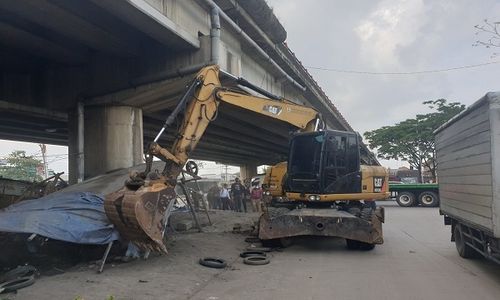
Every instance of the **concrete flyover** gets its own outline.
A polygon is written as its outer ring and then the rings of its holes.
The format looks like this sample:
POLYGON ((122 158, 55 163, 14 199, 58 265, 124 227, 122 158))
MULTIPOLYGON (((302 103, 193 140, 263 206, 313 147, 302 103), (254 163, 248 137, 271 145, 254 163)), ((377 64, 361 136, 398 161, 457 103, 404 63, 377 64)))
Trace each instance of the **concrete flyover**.
MULTIPOLYGON (((264 0, 192 0, 188 1, 174 0, 22 0, 24 1, 0 1, 0 139, 5 139, 65 145, 69 145, 70 178, 73 183, 114 169, 127 167, 141 162, 143 145, 151 141, 178 100, 193 73, 204 65, 216 63, 231 74, 242 77, 270 92, 294 101, 312 106, 321 112, 330 129, 353 130, 284 42, 286 38, 286 32, 264 0)), ((217 119, 209 128, 193 155, 198 158, 245 166, 250 175, 258 164, 275 163, 285 157, 290 129, 287 125, 274 122, 233 107, 222 107, 217 119)), ((173 141, 175 129, 171 129, 159 142, 166 147, 173 141)))

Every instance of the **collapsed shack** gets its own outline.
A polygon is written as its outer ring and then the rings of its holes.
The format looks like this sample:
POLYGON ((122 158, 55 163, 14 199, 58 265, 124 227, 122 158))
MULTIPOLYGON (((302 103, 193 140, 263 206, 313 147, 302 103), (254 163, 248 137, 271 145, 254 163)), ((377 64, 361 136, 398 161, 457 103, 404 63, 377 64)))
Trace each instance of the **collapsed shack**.
POLYGON ((0 208, 4 208, 10 205, 23 200, 40 198, 47 195, 62 189, 68 186, 67 182, 60 177, 65 173, 61 172, 55 174, 40 182, 33 182, 22 180, 18 180, 0 177, 0 208))
MULTIPOLYGON (((0 249, 0 274, 19 265, 29 264, 38 268, 42 275, 50 275, 57 274, 79 263, 96 261, 102 259, 107 247, 112 241, 117 241, 110 250, 110 256, 121 260, 126 255, 136 257, 140 254, 125 241, 120 241, 120 236, 105 214, 103 203, 105 195, 120 189, 129 176, 129 172, 144 169, 144 164, 128 169, 122 169, 92 178, 82 183, 71 186, 41 198, 21 201, 0 210, 0 242, 4 245, 0 249)), ((179 211, 182 220, 190 217, 188 212, 184 208, 179 211)), ((154 162, 153 167, 158 169, 163 167, 162 162, 154 162)))
POLYGON ((94 252, 100 252, 99 256, 102 256, 102 247, 112 241, 118 240, 119 236, 107 219, 104 213, 102 197, 91 193, 75 192, 54 193, 38 199, 26 200, 9 206, 0 211, 0 227, 2 247, 0 251, 0 265, 4 270, 27 263, 39 267, 44 271, 54 267, 58 268, 84 260, 96 258, 94 252))

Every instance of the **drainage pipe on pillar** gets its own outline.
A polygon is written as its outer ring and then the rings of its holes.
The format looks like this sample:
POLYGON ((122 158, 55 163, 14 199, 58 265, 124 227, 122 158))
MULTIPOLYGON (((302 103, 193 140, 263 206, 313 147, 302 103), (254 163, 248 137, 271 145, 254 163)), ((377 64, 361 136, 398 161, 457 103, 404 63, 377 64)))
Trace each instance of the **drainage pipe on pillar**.
POLYGON ((84 178, 84 106, 83 102, 78 102, 77 105, 77 150, 76 161, 77 183, 83 182, 84 178))
MULTIPOLYGON (((302 91, 306 91, 306 88, 296 81, 283 70, 263 49, 249 36, 231 19, 228 15, 223 12, 213 0, 203 0, 211 9, 211 14, 214 9, 216 9, 221 17, 240 35, 254 48, 255 48, 260 55, 264 58, 285 78, 302 91)), ((220 23, 219 26, 220 29, 220 23)))
POLYGON ((211 46, 211 61, 212 63, 217 65, 219 64, 220 48, 220 33, 221 27, 220 23, 219 10, 215 7, 211 7, 211 28, 210 32, 211 46))

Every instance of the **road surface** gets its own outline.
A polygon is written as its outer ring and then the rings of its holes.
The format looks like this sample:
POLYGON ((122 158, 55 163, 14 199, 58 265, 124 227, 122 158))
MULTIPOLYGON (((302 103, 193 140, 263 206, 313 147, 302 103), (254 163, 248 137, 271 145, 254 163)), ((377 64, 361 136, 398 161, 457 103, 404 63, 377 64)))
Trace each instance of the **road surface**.
POLYGON ((197 233, 178 235, 169 246, 170 254, 162 257, 154 257, 147 260, 107 267, 104 273, 98 275, 86 266, 61 275, 40 278, 32 287, 23 289, 9 299, 74 299, 79 296, 83 299, 104 299, 112 295, 115 300, 126 299, 347 299, 500 299, 500 266, 485 260, 465 260, 459 257, 450 238, 449 227, 445 227, 437 208, 400 208, 393 202, 383 202, 386 207, 385 243, 368 252, 346 250, 344 240, 303 238, 282 252, 272 252, 271 264, 263 266, 245 266, 237 254, 247 246, 243 235, 228 233, 197 233), (197 264, 197 259, 203 256, 219 256, 227 259, 231 265, 224 270, 208 269, 197 264))

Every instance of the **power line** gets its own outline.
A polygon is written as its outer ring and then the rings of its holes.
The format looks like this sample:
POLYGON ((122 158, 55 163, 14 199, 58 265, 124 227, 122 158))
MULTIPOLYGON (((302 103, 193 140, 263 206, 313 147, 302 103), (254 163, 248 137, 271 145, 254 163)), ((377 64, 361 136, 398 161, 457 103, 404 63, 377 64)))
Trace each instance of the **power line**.
POLYGON ((308 66, 304 66, 307 68, 316 70, 336 72, 339 73, 364 74, 365 75, 412 75, 421 74, 438 73, 466 69, 476 68, 494 64, 500 63, 500 61, 492 61, 494 62, 489 62, 477 64, 467 65, 455 67, 439 69, 424 70, 420 71, 402 72, 382 72, 368 71, 354 70, 331 68, 320 67, 308 66))

